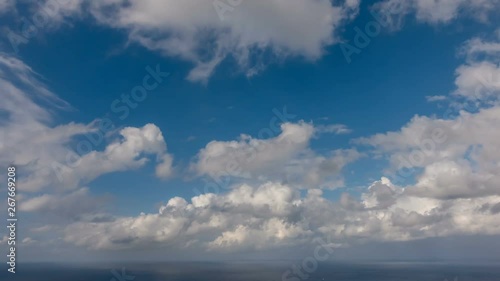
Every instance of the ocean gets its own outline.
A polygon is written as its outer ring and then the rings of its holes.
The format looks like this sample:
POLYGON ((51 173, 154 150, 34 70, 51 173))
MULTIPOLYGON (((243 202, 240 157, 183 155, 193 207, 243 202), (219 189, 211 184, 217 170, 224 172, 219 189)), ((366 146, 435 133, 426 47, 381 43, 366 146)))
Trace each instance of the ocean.
POLYGON ((165 263, 136 263, 85 265, 79 265, 44 263, 35 263, 19 265, 15 274, 8 273, 6 267, 0 274, 0 280, 41 281, 251 281, 280 281, 284 280, 295 281, 305 280, 314 281, 433 281, 500 281, 500 264, 467 265, 463 264, 435 263, 393 262, 381 263, 323 263, 308 272, 303 269, 298 273, 293 271, 293 262, 269 262, 226 262, 222 263, 192 262, 167 262, 165 263))

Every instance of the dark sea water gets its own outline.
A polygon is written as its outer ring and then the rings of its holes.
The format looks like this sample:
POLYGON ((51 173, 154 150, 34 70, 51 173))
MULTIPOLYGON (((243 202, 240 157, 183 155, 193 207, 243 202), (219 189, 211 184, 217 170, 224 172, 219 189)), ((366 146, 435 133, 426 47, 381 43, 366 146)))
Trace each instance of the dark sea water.
MULTIPOLYGON (((8 273, 5 268, 0 274, 0 280, 45 281, 167 281, 173 280, 178 281, 245 281, 250 280, 261 281, 282 280, 283 273, 291 267, 294 263, 263 263, 174 263, 139 263, 87 265, 35 264, 25 264, 18 267, 16 274, 8 273)), ((325 263, 318 265, 317 269, 310 273, 303 272, 302 277, 289 275, 287 279, 292 281, 305 280, 315 281, 319 280, 372 281, 500 281, 500 268, 499 264, 473 265, 418 263, 384 263, 370 264, 325 263)))

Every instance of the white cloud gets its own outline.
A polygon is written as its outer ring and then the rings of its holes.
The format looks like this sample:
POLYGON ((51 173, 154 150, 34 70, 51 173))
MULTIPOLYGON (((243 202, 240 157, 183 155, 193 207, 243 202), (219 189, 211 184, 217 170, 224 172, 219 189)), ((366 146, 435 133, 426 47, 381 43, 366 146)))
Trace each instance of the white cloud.
POLYGON ((328 125, 320 125, 315 127, 316 131, 319 133, 332 133, 340 135, 343 134, 348 134, 352 132, 353 131, 346 126, 347 125, 341 124, 332 124, 328 125))
POLYGON ((497 187, 500 182, 500 178, 494 173, 483 171, 475 171, 470 162, 462 161, 448 161, 445 160, 427 165, 424 171, 418 178, 416 185, 408 188, 406 192, 424 197, 432 197, 444 199, 457 198, 467 198, 482 197, 490 195, 500 195, 500 192, 497 187))
POLYGON ((19 179, 22 183, 20 186, 23 191, 37 191, 47 187, 77 188, 82 183, 86 183, 103 174, 137 168, 142 166, 149 160, 142 154, 156 155, 158 164, 156 174, 163 179, 172 176, 172 156, 167 153, 167 147, 160 129, 153 124, 148 124, 141 128, 126 127, 119 132, 124 139, 110 143, 102 152, 93 150, 98 145, 106 141, 104 135, 110 131, 103 131, 101 125, 104 121, 99 120, 90 124, 83 124, 71 123, 59 125, 53 125, 53 116, 51 112, 55 109, 67 110, 71 108, 67 103, 61 100, 37 79, 37 74, 28 66, 16 58, 0 54, 0 86, 2 90, 2 102, 0 106, 0 113, 5 116, 5 121, 0 123, 0 152, 3 156, 0 161, 4 166, 15 164, 22 170, 24 176, 19 179), (95 144, 88 139, 81 139, 83 135, 100 136, 101 140, 95 144), (71 144, 76 146, 76 151, 70 148, 71 144), (80 141, 76 142, 75 137, 80 137, 80 141), (46 104, 49 108, 44 108, 41 104, 46 104))
POLYGON ((174 244, 178 247, 183 247, 196 241, 196 245, 202 246, 206 249, 218 249, 258 247, 270 246, 280 242, 284 243, 299 236, 309 235, 302 228, 294 223, 296 213, 301 207, 298 193, 288 186, 271 183, 267 183, 255 188, 248 185, 242 185, 223 195, 205 194, 191 198, 191 204, 181 198, 177 197, 170 199, 166 205, 162 206, 157 214, 142 214, 137 217, 124 217, 110 223, 92 223, 80 222, 70 225, 66 230, 65 240, 83 246, 95 248, 125 248, 154 243, 161 243, 174 244))
POLYGON ((123 128, 120 132, 122 139, 111 143, 102 151, 92 151, 77 158, 76 162, 68 163, 62 163, 64 166, 58 172, 59 180, 63 182, 66 186, 77 186, 82 182, 86 183, 96 178, 101 175, 117 171, 122 171, 136 169, 143 166, 149 159, 143 155, 148 154, 156 155, 158 163, 156 170, 157 177, 165 178, 172 175, 172 156, 166 153, 167 148, 162 134, 159 128, 153 124, 147 124, 141 128, 129 127, 123 128))
POLYGON ((160 178, 165 179, 172 177, 174 173, 173 164, 173 156, 167 153, 165 153, 159 157, 159 163, 156 167, 156 176, 160 178))
POLYGON ((382 177, 381 181, 377 181, 368 187, 368 191, 362 196, 362 201, 363 205, 367 208, 382 208, 384 209, 392 205, 396 202, 397 196, 403 192, 403 189, 397 187, 391 183, 389 179, 382 177))
MULTIPOLYGON (((313 125, 301 121, 297 123, 282 123, 281 128, 281 133, 274 137, 266 139, 259 139, 246 135, 241 135, 239 139, 234 141, 213 141, 207 144, 198 154, 196 159, 191 165, 191 170, 195 172, 200 176, 208 176, 218 180, 222 177, 264 180, 277 180, 304 188, 316 188, 320 185, 326 188, 334 188, 342 185, 343 183, 339 173, 345 165, 359 158, 361 154, 354 150, 336 150, 325 156, 318 155, 309 149, 309 142, 318 130, 313 125)), ((341 130, 346 129, 342 126, 341 130)))
MULTIPOLYGON (((113 136, 113 129, 101 131, 101 120, 87 124, 70 123, 55 125, 53 112, 72 109, 69 105, 60 99, 38 80, 39 75, 20 60, 0 53, 0 84, 2 101, 0 105, 0 166, 5 167, 14 164, 18 170, 18 191, 19 212, 30 213, 39 222, 48 224, 55 233, 59 233, 61 224, 76 221, 113 221, 112 216, 100 214, 106 207, 107 197, 95 196, 86 188, 82 188, 80 184, 89 182, 104 174, 116 171, 122 171, 142 167, 152 156, 157 162, 156 173, 157 177, 166 178, 172 176, 172 156, 167 153, 167 147, 161 131, 153 123, 140 128, 127 127, 119 131, 122 138, 110 143, 101 151, 93 150, 98 146, 107 144, 108 138, 113 136), (90 141, 89 135, 93 135, 94 142, 90 141), (31 192, 37 192, 37 196, 32 196, 31 192)), ((24 244, 33 244, 36 240, 26 240, 24 244)), ((44 242, 43 234, 34 233, 41 236, 44 242)))
POLYGON ((459 49, 459 54, 465 56, 466 63, 457 68, 456 75, 455 84, 457 88, 454 93, 455 95, 467 98, 473 100, 478 100, 497 99, 500 92, 500 34, 497 29, 497 34, 488 40, 484 38, 476 37, 465 42, 459 49))
POLYGON ((460 49, 460 54, 465 54, 468 60, 477 60, 481 56, 485 56, 488 58, 492 58, 497 60, 500 56, 500 42, 497 41, 500 39, 500 29, 498 29, 496 33, 497 33, 495 37, 490 41, 486 41, 485 39, 477 37, 466 41, 460 49))
POLYGON ((482 62, 478 63, 470 64, 460 66, 456 71, 457 76, 455 82, 457 89, 455 93, 457 95, 463 96, 472 99, 486 99, 492 97, 498 98, 500 94, 500 67, 498 64, 489 62, 482 62))
POLYGON ((321 156, 309 151, 285 164, 283 164, 284 174, 288 184, 304 188, 319 188, 332 189, 344 186, 344 181, 341 172, 346 165, 355 161, 364 156, 355 149, 337 149, 324 156, 321 156))
POLYGON ((287 247, 294 247, 311 243, 314 238, 327 236, 336 243, 345 244, 361 239, 380 241, 402 241, 432 237, 466 234, 500 234, 500 227, 493 222, 499 219, 500 212, 488 211, 500 203, 500 196, 487 196, 480 198, 443 200, 422 198, 406 193, 403 188, 394 185, 385 177, 371 185, 360 201, 348 198, 358 204, 357 208, 346 208, 345 202, 333 202, 324 198, 318 189, 310 190, 304 198, 293 188, 289 186, 270 182, 257 186, 241 185, 224 194, 205 194, 193 197, 189 202, 182 198, 174 197, 155 214, 142 214, 136 217, 122 217, 110 222, 103 223, 77 222, 68 226, 65 231, 65 241, 81 246, 97 250, 134 248, 161 245, 179 249, 192 248, 199 250, 220 252, 287 247))
POLYGON ((459 198, 480 198, 500 195, 498 187, 500 183, 500 151, 500 133, 495 129, 500 122, 500 106, 498 105, 500 89, 500 72, 496 62, 499 58, 495 43, 485 43, 481 40, 476 39, 467 41, 461 51, 467 55, 467 63, 457 68, 456 89, 449 98, 452 106, 441 118, 437 117, 416 116, 398 131, 390 132, 356 140, 356 142, 373 146, 376 154, 383 155, 389 159, 390 166, 387 170, 404 182, 415 178, 415 184, 406 188, 404 193, 416 196, 449 200, 459 198), (464 96, 473 106, 463 103, 464 96), (459 110, 454 109, 457 105, 459 110))
POLYGON ((42 225, 44 226, 36 227, 29 230, 32 232, 37 233, 46 232, 52 229, 51 228, 49 225, 42 225))
POLYGON ((426 100, 429 102, 433 102, 446 100, 446 96, 441 95, 438 95, 434 96, 426 96, 426 100))
POLYGON ((198 154, 196 162, 190 167, 200 175, 207 175, 216 178, 226 171, 230 175, 246 177, 251 176, 251 174, 262 174, 267 170, 289 161, 296 156, 307 147, 314 133, 314 127, 310 124, 302 122, 297 124, 289 123, 285 123, 281 125, 282 133, 273 138, 267 139, 255 139, 247 135, 241 135, 238 141, 213 141, 207 144, 198 154))
MULTIPOLYGON (((92 131, 91 126, 73 123, 57 126, 51 126, 52 116, 48 110, 39 105, 36 101, 47 104, 52 108, 68 109, 69 105, 58 98, 36 79, 37 74, 20 60, 6 55, 0 55, 0 72, 2 76, 0 83, 2 90, 2 102, 0 106, 0 111, 5 117, 4 122, 0 123, 0 152, 3 156, 0 161, 5 166, 15 163, 23 168, 26 175, 30 175, 32 182, 39 181, 40 185, 36 186, 23 186, 27 189, 37 189, 42 187, 44 181, 42 175, 47 172, 51 162, 56 157, 64 156, 69 151, 65 146, 72 137, 92 131)), ((50 178, 46 173, 45 177, 50 178)))
POLYGON ((373 7, 375 11, 384 17, 390 28, 395 29, 399 29, 402 27, 404 18, 410 14, 415 14, 417 21, 433 25, 449 23, 459 17, 467 16, 482 22, 488 21, 490 14, 494 13, 500 6, 500 1, 496 0, 478 0, 474 1, 462 0, 385 0, 375 4, 373 7))
POLYGON ((20 242, 24 245, 28 245, 38 242, 30 237, 27 237, 25 238, 20 242))
POLYGON ((313 61, 323 56, 325 46, 337 43, 337 30, 344 22, 353 18, 358 12, 359 0, 336 1, 334 5, 330 0, 296 0, 244 1, 234 7, 229 5, 234 2, 193 0, 177 1, 172 0, 159 2, 154 0, 138 1, 106 0, 108 1, 76 1, 74 5, 61 7, 57 15, 50 18, 55 21, 63 21, 71 16, 88 12, 102 25, 127 31, 130 43, 137 43, 151 50, 157 51, 166 56, 176 57, 191 62, 194 66, 187 78, 192 81, 206 82, 221 62, 227 58, 232 58, 243 72, 248 76, 254 75, 263 69, 267 63, 258 58, 268 54, 279 60, 292 56, 304 58, 309 61, 313 61))
POLYGON ((495 188, 500 182, 498 166, 500 162, 500 154, 498 150, 500 135, 497 130, 492 130, 500 121, 500 107, 496 106, 473 113, 461 111, 457 117, 451 120, 416 116, 398 132, 389 132, 385 134, 378 134, 369 138, 359 140, 359 142, 373 145, 379 153, 387 154, 391 164, 391 170, 405 178, 411 178, 420 174, 416 171, 409 175, 407 170, 413 168, 423 168, 424 170, 421 176, 417 178, 418 193, 422 196, 435 196, 440 198, 461 196, 466 197, 484 196, 490 194, 498 194, 495 188))
POLYGON ((286 222, 276 218, 271 218, 255 229, 251 227, 241 224, 235 227, 235 229, 222 232, 216 239, 208 243, 208 249, 235 251, 247 248, 262 250, 271 247, 284 246, 282 242, 303 236, 307 236, 309 232, 298 225, 286 222))
MULTIPOLYGON (((362 143, 374 146, 377 153, 387 154, 391 164, 391 170, 416 167, 424 169, 421 180, 437 188, 436 184, 448 187, 439 187, 444 193, 447 189, 454 189, 451 185, 455 186, 457 194, 449 196, 458 196, 458 192, 470 196, 473 189, 480 194, 491 193, 491 186, 497 182, 498 166, 500 158, 497 148, 500 144, 498 140, 500 136, 494 128, 500 121, 500 109, 498 105, 500 89, 500 72, 497 62, 500 58, 495 41, 487 42, 476 38, 466 42, 461 49, 461 53, 466 54, 466 64, 459 66, 456 71, 457 76, 455 80, 456 89, 449 98, 451 107, 441 118, 436 117, 416 116, 399 131, 382 134, 377 134, 368 138, 357 139, 356 143, 362 143), (444 178, 458 178, 463 176, 468 178, 460 178, 463 184, 449 182, 444 178), (460 171, 457 175, 450 175, 451 170, 460 171), (462 184, 468 186, 470 192, 458 189, 465 188, 462 184), (444 173, 437 176, 436 171, 444 173), (463 103, 465 97, 469 102, 463 103), (428 179, 432 175, 433 179, 428 179)), ((427 190, 427 194, 437 194, 427 190)), ((447 196, 443 194, 438 196, 447 196)))
POLYGON ((14 0, 0 0, 0 14, 2 14, 8 11, 13 8, 15 3, 14 0))

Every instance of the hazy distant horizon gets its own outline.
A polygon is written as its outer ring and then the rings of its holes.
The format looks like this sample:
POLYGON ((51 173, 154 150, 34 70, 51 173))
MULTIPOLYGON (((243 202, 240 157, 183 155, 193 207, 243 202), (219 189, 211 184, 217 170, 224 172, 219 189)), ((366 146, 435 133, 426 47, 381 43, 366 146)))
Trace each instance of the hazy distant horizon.
MULTIPOLYGON (((454 262, 463 263, 500 262, 500 236, 485 236, 472 237, 466 236, 442 238, 432 238, 407 242, 376 243, 353 245, 337 249, 328 257, 328 261, 352 263, 363 262, 371 262, 375 263, 404 261, 415 262, 454 262)), ((314 251, 316 244, 282 250, 274 249, 248 252, 243 257, 240 252, 232 253, 218 253, 206 254, 194 251, 183 255, 175 251, 171 251, 167 248, 145 249, 141 251, 131 250, 114 251, 106 255, 93 251, 81 251, 79 257, 71 254, 56 256, 43 256, 43 253, 26 256, 19 254, 21 259, 25 262, 34 263, 43 261, 59 263, 88 263, 94 261, 105 262, 141 262, 152 263, 156 261, 169 262, 179 261, 184 262, 202 262, 247 261, 251 262, 264 260, 272 262, 300 260, 309 257, 314 257, 314 251)))
MULTIPOLYGON (((135 264, 124 264, 102 265, 92 267, 83 265, 61 266, 55 269, 46 264, 27 265, 21 273, 15 276, 16 280, 29 281, 33 280, 42 281, 46 280, 57 281, 78 280, 109 281, 114 279, 118 281, 133 280, 146 280, 150 281, 163 280, 258 280, 262 281, 289 280, 341 280, 350 281, 389 280, 428 281, 434 280, 441 281, 489 281, 500 280, 500 267, 496 266, 445 265, 409 264, 344 264, 326 263, 320 264, 314 272, 303 275, 304 279, 295 279, 285 273, 292 268, 293 264, 272 265, 262 264, 180 263, 135 264)), ((7 275, 3 271, 0 276, 7 275)))

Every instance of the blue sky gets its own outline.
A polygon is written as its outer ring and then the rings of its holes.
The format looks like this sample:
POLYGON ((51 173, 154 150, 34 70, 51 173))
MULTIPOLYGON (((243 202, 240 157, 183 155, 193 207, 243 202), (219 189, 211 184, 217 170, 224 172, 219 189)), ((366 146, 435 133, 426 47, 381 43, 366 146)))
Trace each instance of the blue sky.
MULTIPOLYGON (((98 8, 86 1, 75 1, 75 5, 61 6, 26 44, 20 44, 16 53, 5 35, 0 45, 4 61, 15 61, 25 66, 21 72, 6 63, 1 74, 27 75, 40 82, 32 89, 20 79, 2 80, 22 89, 25 95, 51 115, 51 121, 39 121, 50 136, 56 126, 86 127, 53 143, 33 144, 34 149, 53 154, 76 150, 103 119, 111 120, 115 126, 88 154, 106 152, 109 145, 124 143, 119 128, 138 128, 125 146, 142 145, 130 159, 117 157, 100 173, 77 166, 72 174, 77 184, 68 188, 68 182, 56 183, 35 164, 61 162, 63 155, 53 157, 29 152, 23 156, 6 154, 12 159, 2 159, 2 167, 14 162, 19 167, 21 179, 36 181, 24 190, 21 180, 19 191, 29 225, 20 235, 38 243, 47 239, 62 239, 61 249, 102 251, 125 250, 111 238, 131 237, 130 249, 158 243, 163 247, 190 247, 233 252, 258 251, 264 247, 295 248, 316 236, 336 232, 338 225, 321 225, 319 216, 297 224, 280 210, 277 215, 255 224, 252 218, 260 218, 258 207, 236 222, 195 234, 185 241, 170 238, 190 231, 198 215, 186 215, 186 222, 177 233, 160 238, 141 233, 117 234, 112 222, 138 220, 139 213, 156 214, 159 208, 177 208, 172 198, 179 197, 189 203, 214 177, 231 159, 232 144, 243 150, 252 147, 239 135, 246 134, 266 151, 242 164, 246 157, 233 159, 249 175, 228 177, 231 186, 214 196, 237 196, 245 185, 251 185, 254 199, 266 184, 284 185, 278 198, 296 207, 294 200, 306 200, 318 195, 331 205, 332 212, 351 199, 367 210, 359 220, 367 221, 358 235, 343 222, 339 243, 353 244, 358 236, 375 237, 374 241, 389 242, 473 234, 499 235, 498 227, 463 226, 453 212, 464 207, 461 198, 476 198, 475 206, 487 208, 500 205, 498 190, 489 186, 497 177, 494 135, 479 130, 476 140, 465 140, 468 131, 449 133, 453 141, 438 145, 424 161, 413 166, 416 172, 400 181, 394 180, 396 158, 419 150, 418 138, 426 139, 426 130, 443 123, 445 129, 462 119, 473 128, 482 128, 483 118, 495 126, 498 91, 498 0, 489 5, 442 2, 433 7, 427 1, 338 1, 296 0, 286 8, 276 1, 261 5, 244 3, 227 11, 225 20, 220 19, 214 7, 205 4, 192 8, 170 1, 148 5, 107 3, 98 8), (148 68, 170 73, 124 118, 112 106, 113 102, 142 84, 148 68), (371 218, 379 216, 383 208, 394 220, 404 204, 428 207, 408 209, 406 215, 436 222, 414 230, 385 228, 370 234, 371 218), (358 53, 346 59, 341 46, 355 45, 357 27, 363 29, 374 19, 371 10, 393 19, 358 53), (114 217, 110 222, 97 225, 109 239, 97 243, 91 234, 73 235, 99 216, 114 217), (474 72, 479 71, 497 71, 484 74, 480 98, 469 93, 477 85, 466 75, 474 72), (87 201, 96 203, 73 212, 48 206, 50 200, 85 206, 87 201), (290 237, 278 238, 264 228, 279 220, 290 237), (278 123, 269 124, 283 109, 291 115, 289 132, 278 123), (467 101, 478 106, 471 116, 458 112, 467 101), (55 233, 51 238, 31 230, 42 224, 55 233), (164 136, 146 143, 132 141, 150 133, 164 136), (470 179, 458 178, 454 170, 471 168, 470 179), (167 175, 158 177, 155 168, 165 162, 167 175), (473 196, 467 191, 479 185, 485 196, 473 196), (282 12, 265 14, 266 5, 273 5, 282 12), (266 32, 256 24, 259 17, 269 25, 266 32), (67 102, 66 108, 60 108, 52 103, 56 99, 67 102), (43 101, 41 87, 47 89, 52 97, 43 101), (441 230, 450 224, 456 224, 453 232, 441 230), (471 157, 483 164, 473 169, 471 157), (447 206, 451 199, 456 200, 457 209, 447 206), (481 63, 489 63, 497 68, 480 68, 481 63), (215 64, 207 73, 204 63, 215 64), (155 13, 165 8, 165 18, 155 13), (252 241, 248 235, 260 237, 261 241, 252 241), (398 2, 402 9, 391 11, 398 2), (388 200, 384 189, 395 198, 388 200), (148 123, 154 127, 139 131, 148 123), (296 20, 285 16, 296 13, 296 20), (191 75, 200 69, 202 76, 191 75), (138 164, 144 156, 148 163, 138 164), (491 158, 484 158, 489 148, 491 158), (474 155, 464 155, 463 148, 474 155), (246 17, 255 12, 253 20, 246 17), (306 140, 287 139, 291 136, 306 140), (428 101, 433 95, 438 101, 428 101), (466 186, 454 186, 460 181, 466 186)), ((0 25, 7 35, 11 31, 21 34, 23 18, 32 18, 45 4, 5 1, 0 25)), ((14 114, 7 108, 0 108, 8 114, 3 123, 15 124, 14 114)), ((498 213, 492 212, 481 220, 486 225, 497 218, 498 213)), ((22 150, 13 143, 10 151, 22 150)), ((7 144, 11 139, 5 137, 0 140, 7 144)), ((20 121, 19 128, 29 125, 20 121)), ((14 99, 14 93, 3 99, 14 99)))

